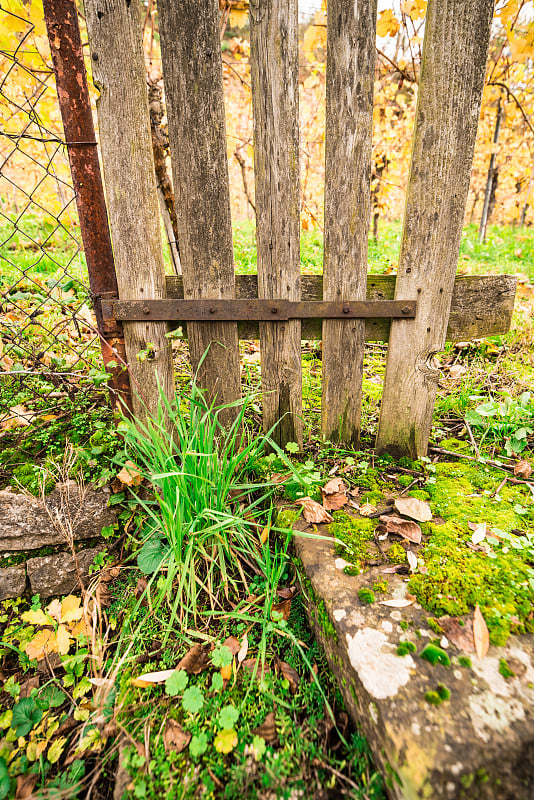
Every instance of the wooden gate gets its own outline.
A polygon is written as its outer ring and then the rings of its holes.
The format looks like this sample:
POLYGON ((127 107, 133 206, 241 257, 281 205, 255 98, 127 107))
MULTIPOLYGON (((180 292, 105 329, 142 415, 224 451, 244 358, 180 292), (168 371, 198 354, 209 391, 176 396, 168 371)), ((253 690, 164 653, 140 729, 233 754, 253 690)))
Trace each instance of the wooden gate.
MULTIPOLYGON (((99 90, 98 117, 111 232, 117 264, 120 301, 110 301, 103 307, 108 317, 123 321, 128 357, 139 382, 148 379, 136 364, 135 353, 153 343, 151 387, 158 369, 170 390, 168 346, 164 337, 165 325, 186 322, 193 368, 201 362, 200 381, 219 404, 240 398, 239 336, 261 338, 264 428, 279 422, 274 437, 282 444, 290 440, 302 443, 301 339, 323 338, 322 429, 327 439, 359 444, 364 340, 390 340, 377 447, 398 454, 422 455, 426 452, 439 373, 432 367, 432 357, 449 339, 464 339, 505 332, 510 324, 516 282, 510 276, 455 278, 487 58, 494 0, 428 0, 417 110, 398 276, 367 276, 376 13, 377 0, 328 0, 327 38, 324 278, 300 274, 300 249, 297 0, 250 0, 251 64, 253 100, 258 275, 236 277, 234 272, 218 5, 217 0, 158 0, 159 25, 183 278, 164 278, 159 231, 155 231, 157 203, 150 141, 146 83, 136 2, 117 0, 85 0, 94 81, 99 90)), ((150 409, 156 403, 153 387, 146 401, 150 409)))

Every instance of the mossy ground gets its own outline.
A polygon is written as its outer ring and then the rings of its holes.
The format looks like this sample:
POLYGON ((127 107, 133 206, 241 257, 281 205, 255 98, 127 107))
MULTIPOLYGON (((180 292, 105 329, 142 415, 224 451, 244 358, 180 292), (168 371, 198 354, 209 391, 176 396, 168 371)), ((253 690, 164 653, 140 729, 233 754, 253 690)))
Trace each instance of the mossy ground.
MULTIPOLYGON (((424 483, 424 494, 428 496, 434 517, 432 521, 421 525, 424 539, 416 554, 425 561, 426 572, 412 574, 408 587, 422 605, 438 618, 443 615, 458 616, 470 613, 478 603, 488 626, 491 644, 504 644, 511 633, 534 632, 534 551, 530 548, 517 549, 498 533, 511 534, 515 542, 528 542, 521 534, 532 528, 534 513, 527 486, 507 484, 494 496, 504 473, 481 464, 444 462, 436 464, 424 483), (485 543, 484 549, 472 544, 473 531, 469 524, 486 523, 491 544, 485 543)), ((339 540, 336 551, 363 569, 370 561, 402 563, 406 560, 405 545, 391 536, 379 550, 372 534, 378 521, 338 511, 329 530, 339 540)), ((375 497, 391 491, 390 480, 373 475, 374 485, 366 487, 375 497)), ((408 494, 420 497, 421 490, 408 494)))

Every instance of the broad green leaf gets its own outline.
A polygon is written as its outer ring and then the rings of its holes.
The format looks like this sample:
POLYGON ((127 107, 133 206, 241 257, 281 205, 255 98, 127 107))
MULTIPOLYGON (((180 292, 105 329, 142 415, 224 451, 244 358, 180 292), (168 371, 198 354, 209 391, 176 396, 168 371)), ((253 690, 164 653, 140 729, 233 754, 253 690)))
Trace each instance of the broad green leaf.
POLYGON ((162 543, 160 539, 150 539, 143 544, 137 555, 137 561, 139 568, 144 574, 149 575, 157 572, 168 553, 168 548, 162 543))
POLYGON ((239 717, 239 710, 232 705, 227 705, 220 710, 217 720, 219 725, 221 729, 233 729, 239 717))
POLYGON ((187 687, 189 678, 187 672, 184 670, 176 670, 165 680, 165 693, 170 696, 175 696, 184 692, 187 687))
POLYGON ((193 686, 185 690, 182 700, 182 705, 185 711, 194 714, 201 710, 204 703, 204 696, 202 691, 197 687, 193 686))
POLYGON ((190 753, 193 758, 198 758, 206 752, 208 745, 208 738, 206 733, 202 732, 200 734, 193 736, 189 745, 189 749, 190 753))
POLYGON ((9 776, 6 762, 4 758, 0 756, 0 800, 4 800, 8 796, 10 789, 10 780, 9 776))
POLYGON ((11 726, 15 731, 17 737, 25 736, 33 727, 39 723, 43 715, 43 711, 37 707, 34 698, 23 698, 14 706, 11 726))

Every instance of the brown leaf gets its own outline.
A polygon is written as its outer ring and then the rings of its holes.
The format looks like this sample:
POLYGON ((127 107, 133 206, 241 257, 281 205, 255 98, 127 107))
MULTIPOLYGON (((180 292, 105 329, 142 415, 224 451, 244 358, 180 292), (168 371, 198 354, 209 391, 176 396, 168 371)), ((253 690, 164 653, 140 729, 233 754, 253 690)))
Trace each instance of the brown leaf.
POLYGON ((275 669, 280 672, 283 678, 288 681, 290 690, 293 695, 296 692, 300 682, 300 677, 294 668, 277 658, 275 660, 275 669))
POLYGON ((272 483, 279 484, 284 483, 292 477, 291 473, 283 474, 277 473, 273 473, 270 479, 272 483))
POLYGON ((30 800, 33 795, 33 790, 38 779, 38 775, 34 773, 25 773, 27 774, 17 776, 15 800, 30 800))
POLYGON ((532 468, 528 461, 522 459, 516 464, 514 468, 514 477, 521 479, 528 479, 532 474, 532 468))
POLYGON ((265 718, 264 722, 253 731, 254 734, 263 738, 267 745, 278 745, 278 737, 276 729, 276 721, 274 712, 270 712, 265 718))
POLYGON ((370 517, 377 513, 377 508, 373 505, 368 503, 364 503, 359 507, 359 511, 360 515, 366 517, 370 517))
POLYGON ((246 658, 248 651, 248 637, 246 632, 242 639, 239 652, 238 651, 237 656, 238 664, 241 664, 246 658))
POLYGON ((38 675, 29 678, 21 685, 20 692, 20 698, 26 698, 30 696, 32 689, 39 687, 39 676, 38 675))
POLYGON ((188 745, 191 739, 191 734, 185 731, 179 723, 172 719, 168 719, 164 730, 163 737, 165 752, 168 753, 172 751, 179 753, 183 751, 188 745))
POLYGON ((297 499, 296 503, 303 506, 303 516, 308 523, 315 523, 332 522, 333 518, 325 509, 323 506, 309 497, 297 499))
POLYGON ((230 651, 233 657, 239 653, 241 647, 241 643, 234 636, 230 636, 223 642, 223 646, 227 647, 230 651))
POLYGON ((112 599, 112 594, 106 582, 101 580, 98 584, 95 593, 95 598, 98 608, 103 609, 107 608, 111 605, 112 599))
POLYGON ((140 577, 137 582, 135 592, 135 600, 139 600, 146 590, 148 583, 146 577, 140 577))
POLYGON ((197 675, 204 671, 209 665, 209 658, 210 646, 197 643, 190 649, 180 661, 176 667, 177 670, 183 669, 190 675, 197 675))
POLYGON ((258 664, 256 675, 256 680, 261 681, 267 673, 271 671, 271 669, 267 663, 263 663, 263 671, 261 668, 261 664, 259 663, 257 658, 246 658, 241 665, 243 669, 253 672, 256 668, 256 664, 258 664))
POLYGON ((339 510, 345 506, 348 502, 348 498, 346 494, 342 493, 335 493, 327 496, 323 496, 323 507, 328 511, 334 511, 339 510))
POLYGON ((321 490, 322 494, 325 495, 341 493, 347 493, 347 487, 344 482, 340 477, 333 477, 321 490))
POLYGON ((394 504, 397 511, 401 514, 409 517, 420 522, 426 522, 431 520, 433 516, 428 502, 416 498, 407 496, 409 497, 399 497, 395 498, 394 504))
POLYGON ((387 528, 388 533, 396 534, 416 544, 420 543, 422 539, 422 534, 420 526, 417 523, 410 520, 405 520, 395 515, 381 515, 380 520, 387 528))
POLYGON ((136 466, 132 461, 127 461, 125 465, 117 475, 116 478, 123 484, 129 486, 138 486, 142 481, 142 476, 136 466))
POLYGON ((473 628, 475 648, 478 658, 483 659, 487 653, 489 648, 489 632, 478 603, 475 608, 473 623, 473 628))
POLYGON ((473 652, 475 648, 473 629, 473 622, 470 618, 465 621, 465 625, 461 626, 458 619, 447 617, 439 619, 439 624, 449 641, 458 648, 461 652, 473 652))

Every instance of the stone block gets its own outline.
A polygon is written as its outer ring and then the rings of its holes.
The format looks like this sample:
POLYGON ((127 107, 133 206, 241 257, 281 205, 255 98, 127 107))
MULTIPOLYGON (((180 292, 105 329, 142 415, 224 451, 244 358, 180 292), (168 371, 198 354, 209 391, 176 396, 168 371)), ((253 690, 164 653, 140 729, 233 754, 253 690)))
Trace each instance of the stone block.
MULTIPOLYGON (((511 636, 505 647, 491 647, 483 660, 470 652, 471 667, 461 666, 457 657, 462 654, 452 643, 446 642, 451 665, 431 664, 418 656, 425 644, 437 637, 428 624, 429 613, 416 603, 400 610, 375 603, 363 605, 358 598, 358 589, 388 578, 388 598, 406 595, 407 583, 400 575, 384 574, 381 567, 373 567, 360 577, 344 575, 340 558, 337 567, 334 546, 326 528, 318 526, 325 539, 295 537, 296 550, 312 588, 308 605, 309 620, 334 672, 352 718, 365 732, 377 763, 387 781, 389 797, 400 800, 534 800, 534 635, 511 636), (436 706, 425 700, 425 693, 436 690, 440 683, 450 691, 450 698, 436 706), (398 641, 411 641, 417 651, 403 656, 397 654, 398 641), (513 666, 514 675, 506 678, 499 671, 500 659, 513 666)), ((299 519, 294 528, 304 530, 305 523, 299 519)))
POLYGON ((24 594, 26 586, 26 570, 24 565, 21 565, 4 568, 0 568, 0 600, 4 600, 10 598, 17 598, 24 594))
POLYGON ((72 554, 63 552, 41 557, 30 558, 26 563, 27 572, 32 594, 38 594, 42 597, 48 597, 54 595, 66 595, 80 588, 76 564, 77 563, 83 582, 86 583, 89 573, 89 569, 96 555, 101 552, 101 548, 92 548, 79 551, 76 555, 76 561, 72 554))
POLYGON ((115 511, 107 506, 109 494, 103 491, 97 491, 90 487, 86 487, 81 492, 75 481, 57 486, 44 500, 6 490, 0 491, 0 552, 27 551, 51 545, 66 545, 66 540, 60 526, 71 526, 75 540, 84 540, 99 537, 103 527, 114 524, 116 517, 115 511))

